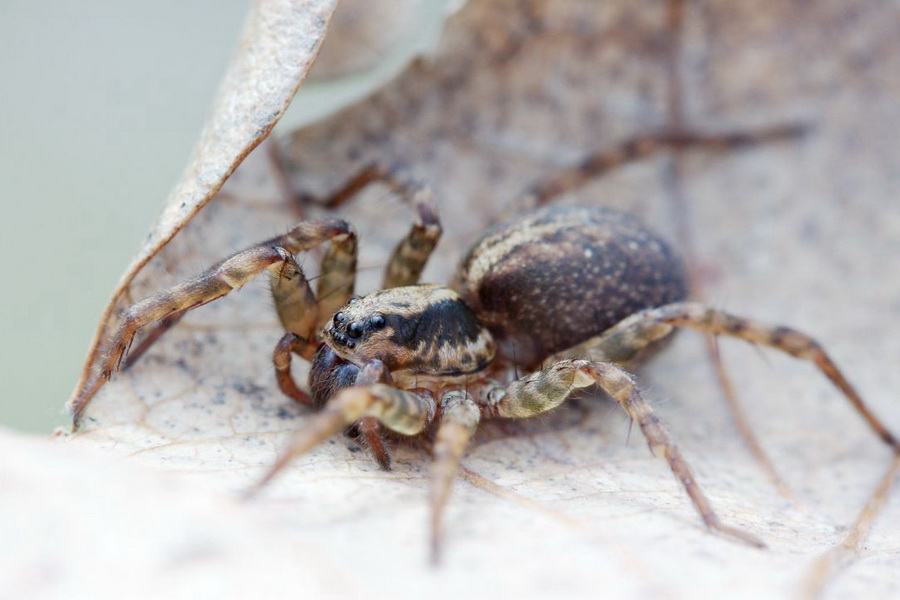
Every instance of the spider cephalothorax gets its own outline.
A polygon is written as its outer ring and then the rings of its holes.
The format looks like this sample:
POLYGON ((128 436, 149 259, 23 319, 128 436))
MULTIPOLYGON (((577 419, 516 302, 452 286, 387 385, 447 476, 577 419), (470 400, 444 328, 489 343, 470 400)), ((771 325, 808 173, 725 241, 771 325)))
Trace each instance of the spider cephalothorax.
POLYGON ((423 284, 386 289, 360 298, 354 298, 337 312, 325 326, 322 333, 323 344, 313 360, 310 373, 310 384, 315 404, 322 405, 341 388, 354 385, 359 368, 374 361, 380 361, 395 381, 414 379, 423 385, 434 378, 474 373, 485 368, 495 355, 491 334, 479 322, 475 315, 453 290, 439 285, 423 284))
POLYGON ((493 357, 494 351, 491 336, 472 311, 452 289, 438 285, 424 284, 383 290, 354 300, 337 312, 323 330, 323 341, 332 346, 338 355, 355 362, 366 362, 376 359, 381 360, 391 372, 404 371, 427 375, 455 375, 478 371, 484 368, 493 357))
MULTIPOLYGON (((381 177, 406 196, 416 210, 417 221, 389 260, 382 291, 352 299, 357 249, 355 234, 348 224, 336 219, 301 222, 288 233, 233 255, 194 279, 144 300, 126 311, 98 377, 72 397, 76 425, 91 397, 121 362, 137 330, 156 322, 163 331, 187 310, 222 296, 268 270, 279 319, 286 330, 273 355, 277 384, 286 395, 319 410, 300 430, 263 481, 267 481, 297 457, 346 427, 354 426, 383 468, 390 468, 390 457, 381 437, 384 429, 408 436, 433 430, 432 539, 436 550, 442 509, 465 447, 482 418, 527 418, 555 408, 577 390, 596 385, 619 404, 638 425, 654 454, 666 460, 708 527, 758 546, 757 538, 721 523, 681 454, 621 366, 682 327, 713 335, 727 335, 774 348, 814 363, 836 385, 880 437, 897 450, 900 444, 870 411, 825 352, 812 338, 789 328, 767 326, 697 303, 687 302, 684 269, 666 243, 632 217, 612 210, 593 208, 544 208, 519 214, 487 231, 465 256, 452 288, 418 284, 419 276, 442 231, 429 190, 395 170, 372 165, 333 196, 342 201, 365 184, 381 177), (315 295, 293 255, 327 242, 321 275, 315 295), (293 354, 311 361, 309 393, 296 384, 290 369, 293 354)), ((532 199, 541 202, 567 189, 562 184, 538 188, 532 199)), ((599 157, 584 162, 596 172, 613 161, 599 157)), ((633 152, 646 152, 647 145, 631 144, 633 152)))

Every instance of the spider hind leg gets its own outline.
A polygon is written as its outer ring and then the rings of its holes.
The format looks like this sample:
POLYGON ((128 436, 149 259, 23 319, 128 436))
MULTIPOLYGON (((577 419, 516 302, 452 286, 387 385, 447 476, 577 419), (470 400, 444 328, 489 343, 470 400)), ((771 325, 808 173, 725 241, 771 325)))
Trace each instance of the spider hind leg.
POLYGON ((528 418, 550 410, 560 405, 575 391, 596 384, 622 407, 633 421, 637 423, 654 455, 666 460, 672 472, 682 485, 707 528, 756 547, 764 547, 764 543, 749 533, 722 523, 697 481, 689 465, 661 422, 642 398, 631 376, 614 363, 570 359, 559 361, 547 368, 517 380, 510 384, 503 393, 495 395, 490 409, 493 415, 502 418, 528 418))
POLYGON ((676 328, 686 328, 710 335, 735 337, 751 343, 770 347, 814 364, 844 396, 882 441, 893 448, 895 452, 900 452, 900 441, 881 421, 868 406, 821 345, 809 335, 787 327, 765 325, 750 319, 739 317, 706 305, 694 302, 679 302, 635 313, 602 334, 556 356, 556 358, 569 358, 585 356, 618 362, 626 361, 650 344, 666 337, 676 328))

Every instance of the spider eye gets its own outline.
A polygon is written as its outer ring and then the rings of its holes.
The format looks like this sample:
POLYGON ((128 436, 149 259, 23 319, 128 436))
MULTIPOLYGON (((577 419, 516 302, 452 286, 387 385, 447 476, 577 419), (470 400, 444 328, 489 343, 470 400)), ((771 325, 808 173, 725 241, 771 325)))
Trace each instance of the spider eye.
POLYGON ((385 318, 381 315, 374 315, 370 321, 372 327, 376 329, 382 329, 385 325, 385 318))
POLYGON ((354 322, 349 325, 347 329, 347 333, 348 337, 356 339, 362 336, 363 330, 363 326, 358 322, 354 322))
POLYGON ((339 324, 345 320, 345 316, 342 312, 338 312, 333 316, 333 321, 335 324, 339 324))

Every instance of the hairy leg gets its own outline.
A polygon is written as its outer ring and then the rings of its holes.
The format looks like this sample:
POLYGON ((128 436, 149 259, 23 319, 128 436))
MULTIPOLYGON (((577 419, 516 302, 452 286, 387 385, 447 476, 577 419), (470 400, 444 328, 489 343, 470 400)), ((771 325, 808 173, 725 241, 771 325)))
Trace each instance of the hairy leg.
POLYGON ((563 360, 547 368, 513 382, 504 390, 497 390, 490 397, 490 409, 494 416, 502 418, 528 418, 550 410, 560 405, 576 390, 596 384, 624 408, 631 419, 638 424, 653 454, 667 461, 671 470, 684 488, 707 527, 755 546, 762 547, 764 543, 748 533, 724 524, 719 519, 699 485, 690 467, 662 424, 642 398, 630 376, 618 366, 608 363, 584 360, 563 360))
MULTIPOLYGON (((279 387, 282 392, 300 404, 316 409, 322 408, 315 405, 312 396, 298 386, 291 373, 292 354, 296 353, 307 360, 312 360, 319 346, 293 333, 287 333, 280 340, 273 354, 273 362, 279 387)), ((354 437, 360 438, 383 470, 389 471, 391 467, 391 457, 382 437, 378 420, 372 417, 364 416, 349 431, 353 432, 354 437)), ((371 385, 377 383, 392 384, 389 373, 379 363, 362 372, 355 382, 357 386, 371 385)))
POLYGON ((480 409, 471 396, 465 390, 453 390, 443 395, 440 402, 441 409, 440 424, 436 434, 433 450, 434 459, 430 472, 431 495, 431 557, 433 563, 437 563, 440 555, 441 522, 444 509, 463 454, 468 443, 475 431, 480 420, 480 409))
POLYGON ((376 161, 366 165, 344 183, 340 188, 318 203, 331 208, 337 208, 353 198, 363 189, 372 183, 381 183, 385 185, 411 205, 415 212, 415 220, 407 236, 396 246, 388 263, 381 288, 398 287, 417 283, 426 263, 439 239, 442 232, 432 192, 430 188, 399 166, 376 161))
MULTIPOLYGON (((165 329, 187 311, 218 299, 243 286, 265 269, 280 269, 284 265, 293 263, 293 254, 309 249, 326 241, 354 239, 354 235, 344 221, 331 219, 301 223, 286 234, 239 252, 191 279, 134 304, 125 311, 109 345, 109 350, 101 365, 99 373, 82 388, 76 390, 67 404, 73 415, 73 428, 79 426, 85 409, 91 399, 121 364, 137 332, 147 326, 161 321, 165 329)), ((160 337, 151 332, 153 339, 160 337)))
MULTIPOLYGON (((294 227, 287 233, 257 245, 286 248, 293 255, 319 245, 323 242, 322 235, 328 235, 325 229, 333 225, 336 233, 332 240, 342 248, 341 252, 346 255, 348 251, 354 253, 352 260, 344 260, 355 269, 355 235, 345 222, 336 220, 325 220, 304 222, 294 227), (346 234, 349 240, 342 240, 342 233, 346 234)), ((130 349, 121 366, 123 370, 135 364, 151 346, 171 328, 179 322, 189 309, 171 314, 160 320, 140 341, 136 347, 130 349)), ((296 294, 295 290, 287 286, 292 278, 287 270, 279 277, 278 273, 272 273, 272 290, 279 316, 286 331, 297 331, 294 326, 286 323, 280 305, 291 303, 292 298, 285 298, 283 302, 279 302, 279 294, 289 296, 296 294), (279 279, 282 290, 277 290, 275 283, 279 279)), ((352 278, 349 284, 350 290, 337 297, 334 301, 352 295, 352 278)), ((337 283, 331 284, 346 289, 347 283, 337 283)), ((338 277, 345 282, 348 276, 342 274, 338 277)), ((300 271, 299 265, 294 265, 294 270, 300 271)))
POLYGON ((270 285, 274 302, 281 324, 287 333, 280 339, 273 352, 273 364, 278 385, 283 393, 303 405, 312 406, 312 398, 297 385, 291 373, 292 354, 296 353, 307 360, 311 360, 317 348, 316 331, 319 309, 317 301, 301 268, 294 260, 286 261, 280 269, 270 269, 270 285))
POLYGON ((681 327, 716 336, 723 335, 739 338, 751 343, 768 346, 812 363, 841 391, 850 403, 882 440, 896 450, 900 452, 900 440, 890 432, 871 410, 818 342, 806 334, 786 327, 764 325, 752 320, 736 316, 700 303, 682 302, 643 311, 630 316, 601 335, 562 353, 554 358, 582 356, 589 356, 594 359, 621 363, 630 360, 642 349, 670 334, 675 327, 681 327))
POLYGON ((318 310, 317 330, 321 329, 338 309, 347 303, 353 294, 354 290, 357 266, 357 241, 355 235, 349 235, 336 240, 333 240, 322 259, 320 277, 318 278, 316 295, 318 310))
POLYGON ((380 383, 367 386, 344 388, 319 412, 312 416, 309 423, 297 433, 269 471, 250 492, 251 494, 268 483, 292 461, 359 420, 371 416, 386 428, 404 435, 414 435, 420 433, 435 415, 435 403, 432 398, 399 389, 380 383))
POLYGON ((169 330, 177 324, 188 311, 184 310, 172 314, 164 318, 157 324, 140 341, 137 345, 130 349, 128 353, 123 359, 121 365, 121 370, 127 370, 141 358, 149 348, 169 330))
POLYGON ((718 151, 743 148, 795 137, 804 134, 808 127, 798 124, 783 124, 765 128, 717 133, 700 133, 682 129, 652 133, 628 139, 613 147, 590 154, 578 165, 559 171, 527 188, 520 198, 514 202, 498 216, 497 220, 501 220, 526 210, 545 205, 562 195, 575 190, 623 165, 640 160, 667 150, 690 149, 703 149, 718 151))
POLYGON ((313 401, 310 395, 298 386, 291 373, 292 354, 295 353, 310 361, 316 350, 317 344, 293 333, 286 333, 279 341, 273 353, 273 363, 275 370, 276 378, 279 388, 285 395, 306 406, 313 407, 313 401))
POLYGON ((379 465, 382 470, 387 471, 391 471, 392 458, 382 434, 382 429, 377 417, 366 416, 361 418, 358 424, 359 435, 369 452, 379 465))
POLYGON ((292 257, 276 269, 269 269, 270 287, 274 304, 284 331, 295 334, 299 337, 309 340, 315 340, 319 308, 316 298, 299 264, 292 257))

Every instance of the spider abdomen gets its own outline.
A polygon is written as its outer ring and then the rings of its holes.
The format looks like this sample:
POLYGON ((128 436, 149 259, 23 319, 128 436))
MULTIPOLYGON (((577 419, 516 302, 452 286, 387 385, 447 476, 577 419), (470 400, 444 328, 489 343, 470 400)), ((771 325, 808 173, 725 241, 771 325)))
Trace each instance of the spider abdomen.
POLYGON ((519 364, 533 366, 551 354, 571 347, 599 334, 635 312, 685 299, 688 291, 682 262, 665 242, 633 216, 610 209, 593 207, 549 207, 528 212, 493 227, 472 247, 460 266, 456 284, 461 296, 495 337, 499 357, 519 364))

